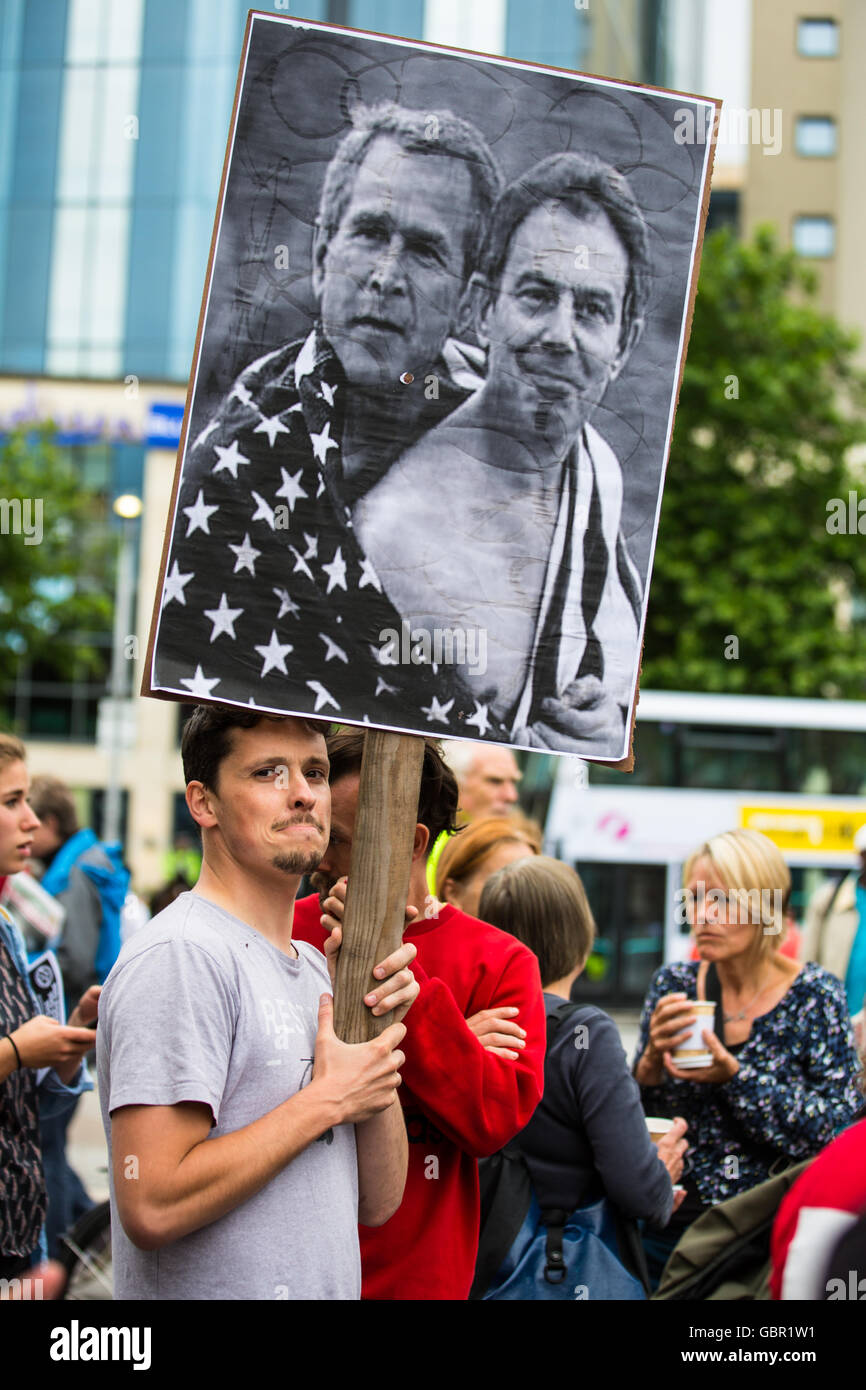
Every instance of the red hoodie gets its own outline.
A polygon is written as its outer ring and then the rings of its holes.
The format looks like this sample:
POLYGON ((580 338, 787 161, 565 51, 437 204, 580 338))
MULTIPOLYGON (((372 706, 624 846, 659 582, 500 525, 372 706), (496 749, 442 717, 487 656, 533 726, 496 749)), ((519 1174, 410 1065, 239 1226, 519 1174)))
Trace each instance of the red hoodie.
MULTIPOLYGON (((415 922, 403 936, 419 950, 411 968, 422 988, 406 1019, 407 1034, 400 1047, 406 1056, 399 1095, 404 1109, 409 1143, 408 1175, 402 1205, 381 1228, 360 1227, 363 1284, 362 1298, 378 1300, 465 1300, 473 1279, 479 1232, 479 1190, 476 1158, 496 1152, 528 1123, 542 1095, 546 1036, 545 1013, 537 958, 513 936, 444 904, 436 917, 415 922), (517 1021, 526 1031, 526 1044, 517 1061, 501 1058, 486 1050, 464 1020, 485 1008, 517 1006, 517 1021)), ((293 936, 323 949, 326 934, 321 927, 319 898, 313 894, 295 904, 293 936)))

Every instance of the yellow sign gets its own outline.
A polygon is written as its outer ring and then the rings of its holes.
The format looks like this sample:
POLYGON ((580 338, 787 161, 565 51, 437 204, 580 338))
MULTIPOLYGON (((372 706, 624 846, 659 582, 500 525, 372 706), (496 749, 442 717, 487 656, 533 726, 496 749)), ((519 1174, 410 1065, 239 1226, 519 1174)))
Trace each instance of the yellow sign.
POLYGON ((866 802, 839 808, 817 808, 806 805, 791 805, 784 807, 762 806, 741 806, 740 811, 740 826, 762 832, 782 850, 849 854, 853 852, 853 838, 858 828, 866 822, 866 802))

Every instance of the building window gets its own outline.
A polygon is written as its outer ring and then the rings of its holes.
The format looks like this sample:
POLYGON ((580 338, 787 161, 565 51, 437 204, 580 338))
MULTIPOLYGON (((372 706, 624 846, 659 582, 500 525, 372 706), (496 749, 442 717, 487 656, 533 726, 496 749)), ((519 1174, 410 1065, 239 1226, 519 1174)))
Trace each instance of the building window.
POLYGON ((799 55, 808 58, 829 58, 838 56, 839 48, 839 25, 834 19, 799 19, 797 29, 797 51, 799 55))
POLYGON ((53 375, 112 377, 121 373, 127 289, 131 204, 138 137, 139 59, 145 0, 127 0, 120 6, 105 0, 70 0, 63 84, 46 342, 46 370, 53 375))
POLYGON ((796 118, 795 127, 795 147, 798 155, 813 158, 825 158, 835 156, 837 152, 837 129, 835 119, 828 117, 804 116, 796 118))
POLYGON ((832 218, 824 216, 801 216, 794 219, 792 240, 794 249, 800 256, 817 259, 825 259, 833 256, 835 252, 835 224, 832 218))

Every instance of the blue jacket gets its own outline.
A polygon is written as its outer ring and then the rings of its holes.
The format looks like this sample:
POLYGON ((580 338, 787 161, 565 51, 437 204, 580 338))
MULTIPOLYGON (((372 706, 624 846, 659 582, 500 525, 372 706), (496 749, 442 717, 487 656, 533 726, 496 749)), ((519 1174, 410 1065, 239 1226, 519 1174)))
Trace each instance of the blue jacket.
POLYGON ((91 829, 82 829, 70 838, 55 854, 41 881, 44 890, 63 901, 68 913, 61 936, 53 944, 63 974, 68 1006, 73 1005, 91 983, 103 983, 118 956, 121 943, 121 913, 129 886, 130 874, 123 862, 120 844, 102 844, 91 829))

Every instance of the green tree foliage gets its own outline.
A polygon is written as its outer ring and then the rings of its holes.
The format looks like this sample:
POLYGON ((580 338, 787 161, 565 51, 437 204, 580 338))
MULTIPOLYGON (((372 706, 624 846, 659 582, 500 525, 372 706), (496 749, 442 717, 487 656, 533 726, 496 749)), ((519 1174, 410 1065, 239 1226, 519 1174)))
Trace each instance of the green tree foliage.
POLYGON ((57 446, 51 425, 18 427, 0 445, 0 550, 0 648, 3 652, 3 685, 8 685, 19 662, 50 668, 59 680, 104 673, 106 653, 92 639, 111 631, 116 543, 107 526, 108 507, 105 495, 84 486, 80 472, 57 446))
POLYGON ((866 535, 828 531, 830 499, 848 499, 849 489, 866 499, 866 379, 854 363, 857 338, 815 307, 815 278, 791 252, 778 249, 771 231, 763 228, 748 245, 723 230, 705 241, 697 299, 667 475, 649 604, 642 681, 643 687, 784 696, 862 698, 866 692, 866 624, 861 620, 866 580, 866 535))

